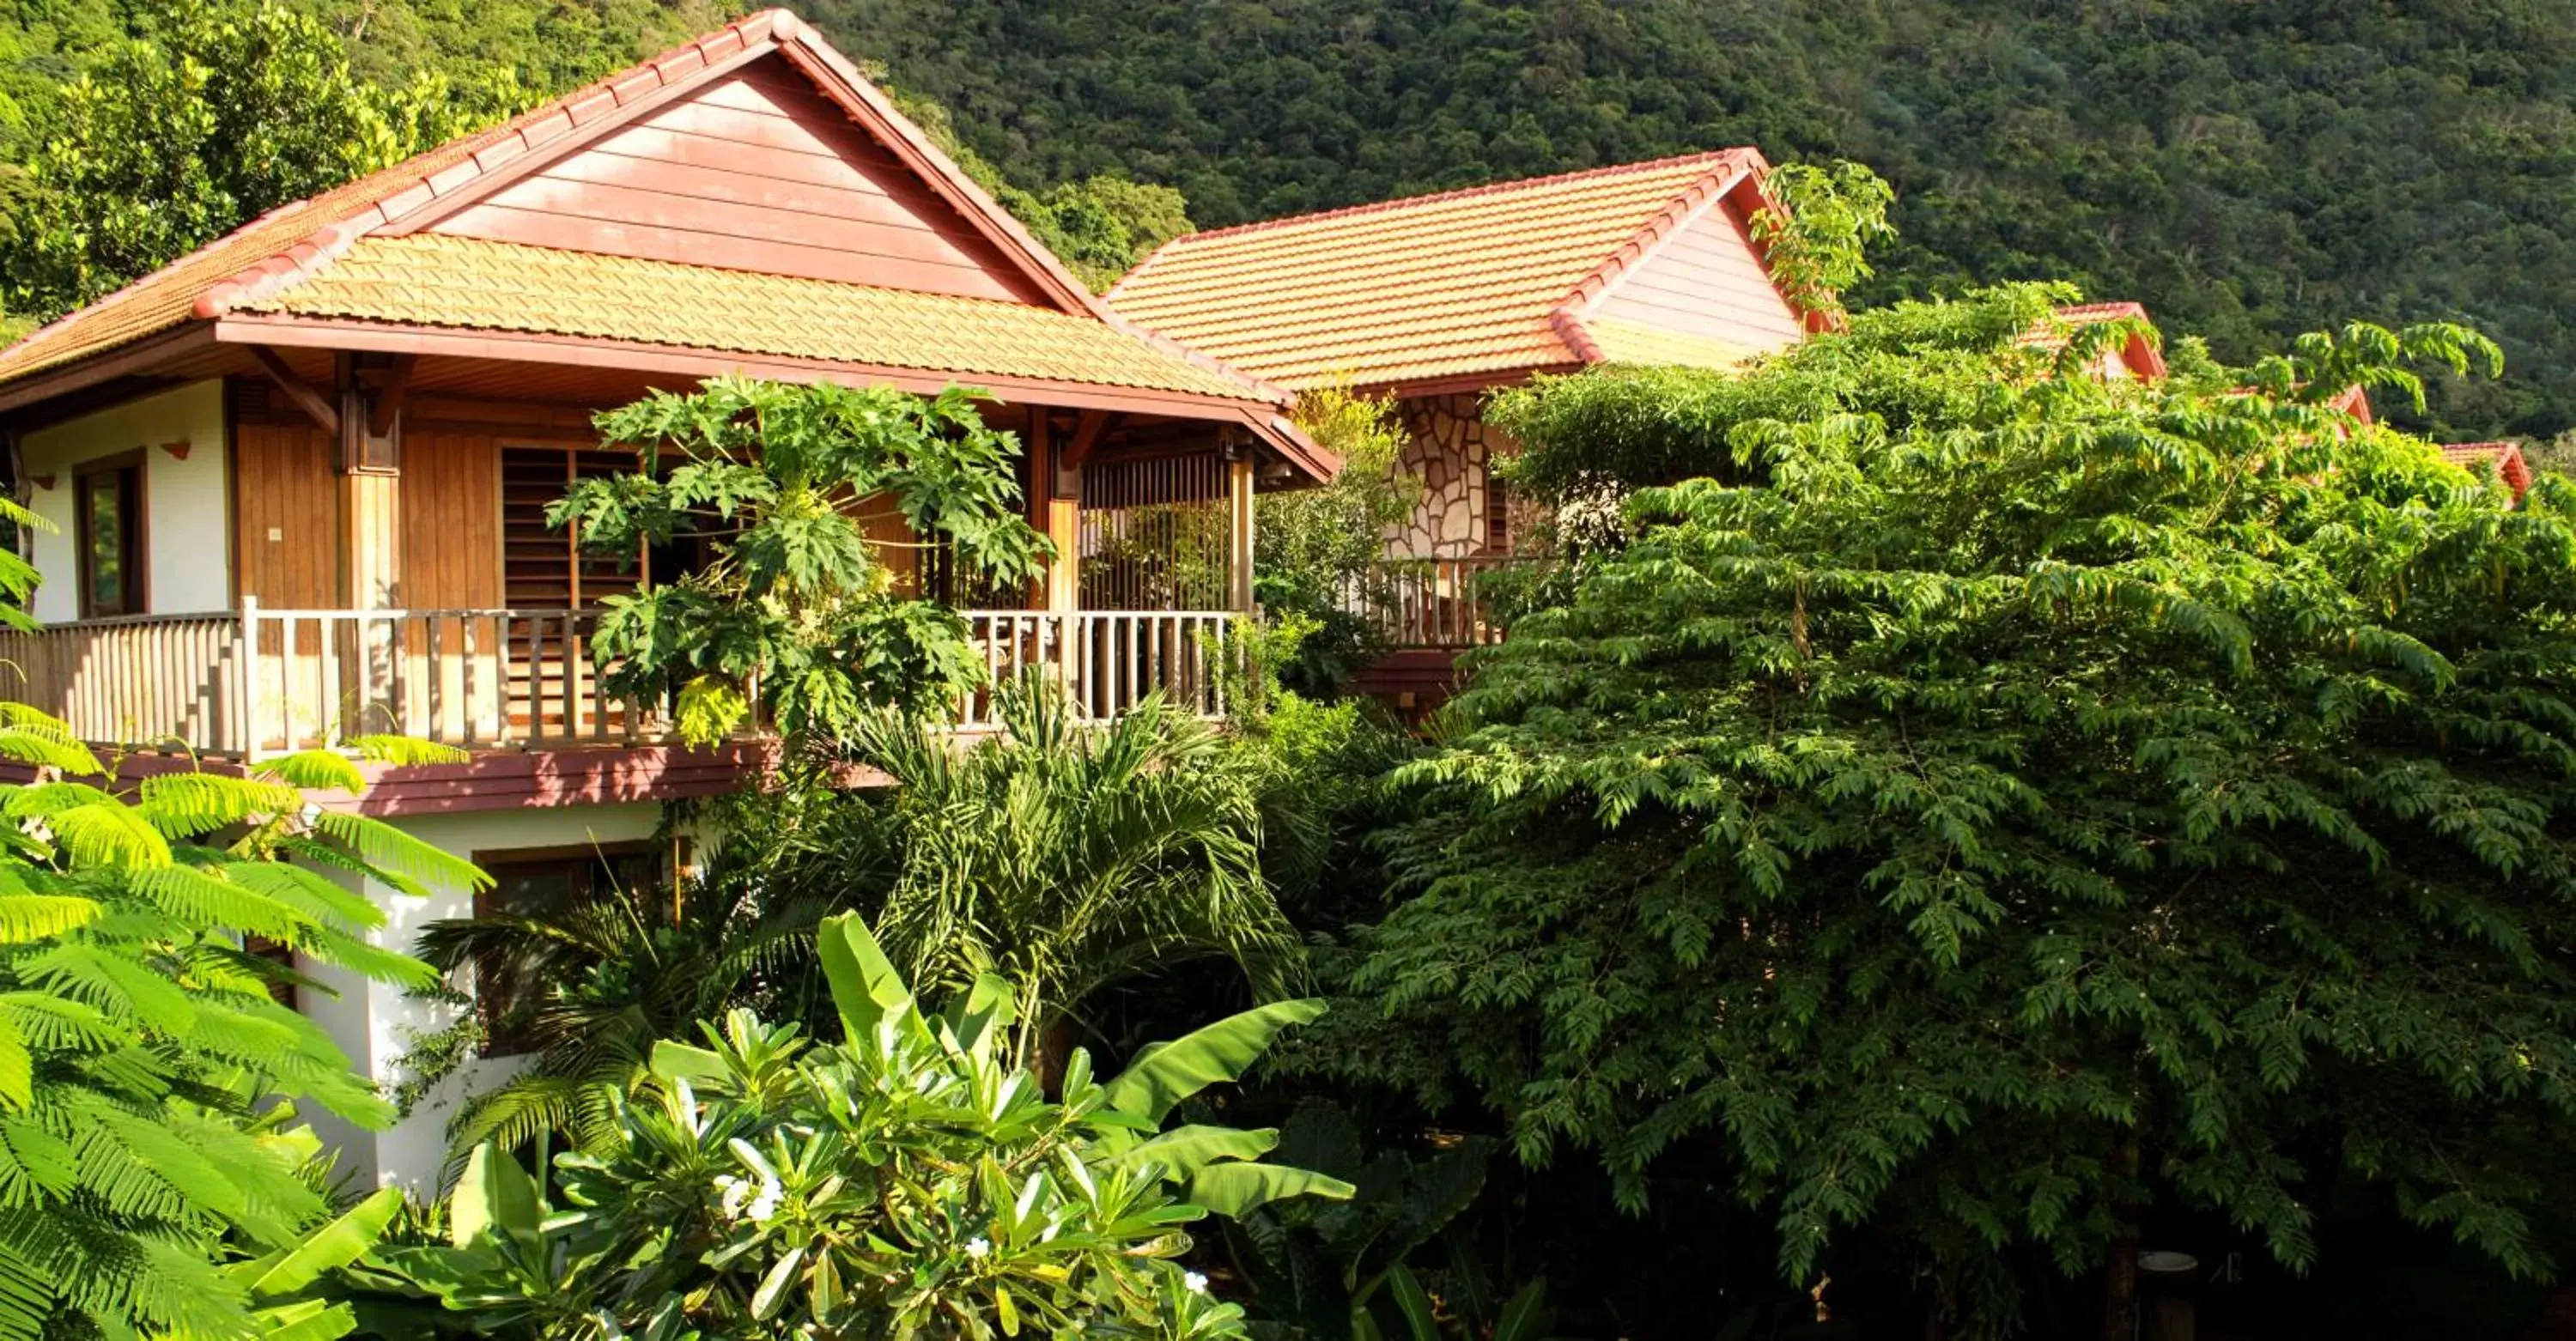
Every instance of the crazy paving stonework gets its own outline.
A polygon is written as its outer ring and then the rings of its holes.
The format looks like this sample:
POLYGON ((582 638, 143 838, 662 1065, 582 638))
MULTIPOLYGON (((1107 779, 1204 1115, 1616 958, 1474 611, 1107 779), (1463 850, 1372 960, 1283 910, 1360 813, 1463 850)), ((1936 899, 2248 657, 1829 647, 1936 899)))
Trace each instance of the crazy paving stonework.
POLYGON ((1401 557, 1467 557, 1486 552, 1488 540, 1488 465, 1497 453, 1511 454, 1518 446, 1482 420, 1479 394, 1456 394, 1405 399, 1400 406, 1409 441, 1400 459, 1400 468, 1422 480, 1423 497, 1411 519, 1389 540, 1389 554, 1401 557))

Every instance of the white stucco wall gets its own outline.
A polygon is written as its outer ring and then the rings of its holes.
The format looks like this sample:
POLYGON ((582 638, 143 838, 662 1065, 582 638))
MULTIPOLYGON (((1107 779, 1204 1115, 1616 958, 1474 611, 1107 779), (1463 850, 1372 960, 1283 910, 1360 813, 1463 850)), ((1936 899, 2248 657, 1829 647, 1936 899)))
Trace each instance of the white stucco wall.
POLYGON ((227 449, 221 381, 208 379, 29 433, 20 443, 31 508, 55 528, 35 532, 32 557, 43 579, 35 597, 34 614, 47 623, 79 618, 73 467, 83 462, 142 448, 146 529, 145 610, 151 613, 183 614, 229 609, 232 604, 227 449), (189 446, 184 461, 163 448, 182 441, 189 446), (50 477, 50 488, 31 483, 50 477))
MULTIPOLYGON (((472 1061, 445 1080, 414 1110, 388 1130, 363 1132, 322 1114, 307 1113, 316 1130, 340 1151, 340 1172, 360 1185, 405 1187, 425 1197, 433 1193, 446 1146, 446 1125, 463 1099, 506 1078, 520 1062, 504 1058, 472 1061)), ((457 856, 634 842, 651 837, 661 816, 658 803, 492 811, 399 819, 397 826, 457 856)), ((457 1010, 406 996, 398 989, 307 960, 299 968, 339 992, 337 999, 307 991, 300 1007, 328 1033, 358 1068, 388 1090, 406 1078, 400 1064, 414 1036, 446 1028, 456 1021, 457 1010)), ((423 926, 435 920, 472 916, 473 898, 465 889, 433 890, 429 897, 413 897, 371 882, 366 892, 388 919, 373 939, 377 945, 408 952, 423 926)))

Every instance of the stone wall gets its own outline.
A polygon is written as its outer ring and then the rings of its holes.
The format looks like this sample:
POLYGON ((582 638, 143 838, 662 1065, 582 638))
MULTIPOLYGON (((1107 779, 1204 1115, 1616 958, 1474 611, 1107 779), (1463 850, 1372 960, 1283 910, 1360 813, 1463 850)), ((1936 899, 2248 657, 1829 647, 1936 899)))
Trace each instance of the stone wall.
POLYGON ((1487 552, 1489 538, 1487 468, 1496 455, 1516 451, 1516 445, 1481 419, 1481 394, 1471 393, 1406 399, 1400 406, 1409 441, 1399 467, 1423 481, 1424 495, 1412 518, 1387 539, 1390 556, 1465 557, 1487 552))

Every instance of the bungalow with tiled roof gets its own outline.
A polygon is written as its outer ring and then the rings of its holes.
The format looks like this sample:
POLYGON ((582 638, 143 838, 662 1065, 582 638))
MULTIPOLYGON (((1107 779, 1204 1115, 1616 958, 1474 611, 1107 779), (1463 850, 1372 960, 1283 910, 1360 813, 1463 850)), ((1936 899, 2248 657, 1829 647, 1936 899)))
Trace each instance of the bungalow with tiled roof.
MULTIPOLYGON (((55 527, 32 537, 42 631, 0 638, 25 679, 5 695, 65 716, 86 739, 198 755, 215 766, 388 730, 468 746, 471 763, 392 771, 358 805, 489 868, 501 902, 545 899, 673 857, 649 846, 664 799, 729 791, 764 764, 764 741, 703 753, 664 744, 655 705, 611 701, 594 681, 584 643, 602 599, 684 559, 650 553, 620 564, 586 557, 542 516, 570 480, 633 465, 592 431, 594 412, 720 373, 993 394, 988 417, 1021 438, 1020 487, 1061 557, 1044 581, 967 616, 995 671, 1047 665, 1093 713, 1116 713, 1156 688, 1204 711, 1219 707, 1214 647, 1249 603, 1253 492, 1329 476, 1336 464, 1284 420, 1289 393, 1112 314, 804 23, 770 10, 496 127, 265 216, 0 352, 0 423, 18 496, 55 527), (1201 537, 1188 555, 1158 553, 1129 531, 1201 537), (1129 527, 1175 509, 1205 512, 1204 525, 1129 527)), ((344 996, 313 1008, 362 1068, 389 1081, 403 1026, 436 1027, 422 1002, 342 980, 344 996)), ((351 1139, 351 1157, 388 1178, 428 1178, 439 1164, 437 1119, 351 1139)), ((467 912, 459 891, 424 900, 377 889, 402 941, 424 920, 467 912)), ((936 563, 914 565, 899 516, 870 520, 906 581, 949 598, 936 563)))
MULTIPOLYGON (((2024 345, 2054 350, 2064 349, 2074 328, 2129 320, 2151 326, 2150 316, 2141 302, 2122 301, 2067 305, 2056 308, 2052 320, 2041 323, 2021 338, 2024 345)), ((2103 350, 2094 370, 2107 379, 2149 381, 2163 378, 2168 370, 2152 331, 2132 331, 2127 338, 2103 350)))
POLYGON ((2496 441, 2443 445, 2439 449, 2444 460, 2486 478, 2498 479, 2511 489, 2517 499, 2525 495, 2532 485, 2534 476, 2522 447, 2514 442, 2496 441))
POLYGON ((1124 316, 1294 391, 1336 382, 1397 399, 1413 442, 1404 462, 1425 484, 1425 503, 1390 548, 1395 555, 1452 560, 1511 552, 1515 527, 1486 464, 1513 447, 1482 421, 1481 399, 1494 389, 1608 362, 1728 367, 1799 340, 1809 324, 1773 285, 1751 230, 1767 165, 1757 150, 1736 148, 1436 194, 1186 235, 1163 245, 1110 291, 1109 303, 1124 316))

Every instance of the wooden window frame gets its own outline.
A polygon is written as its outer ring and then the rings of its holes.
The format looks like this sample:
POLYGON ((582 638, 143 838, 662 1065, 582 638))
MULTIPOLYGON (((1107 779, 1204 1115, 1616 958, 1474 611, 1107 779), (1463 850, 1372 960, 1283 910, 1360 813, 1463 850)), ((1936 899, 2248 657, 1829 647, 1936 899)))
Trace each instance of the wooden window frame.
POLYGON ((148 486, 147 453, 140 448, 82 462, 72 468, 74 489, 73 539, 76 547, 79 617, 83 620, 144 614, 149 600, 148 570, 148 486), (100 479, 108 479, 121 494, 129 477, 132 491, 120 501, 129 509, 122 535, 122 591, 118 609, 100 610, 95 599, 91 499, 100 479))
MULTIPOLYGON (((671 845, 646 838, 606 843, 588 843, 477 851, 470 856, 474 865, 496 878, 473 895, 473 916, 479 919, 501 912, 492 899, 499 889, 501 873, 515 867, 558 866, 568 868, 583 862, 609 864, 634 857, 658 857, 666 863, 686 861, 684 854, 671 845)), ((487 990, 489 975, 480 963, 476 964, 473 1009, 483 1029, 476 1055, 486 1058, 532 1055, 519 1039, 502 1037, 495 1025, 515 1003, 503 1001, 487 990)))

